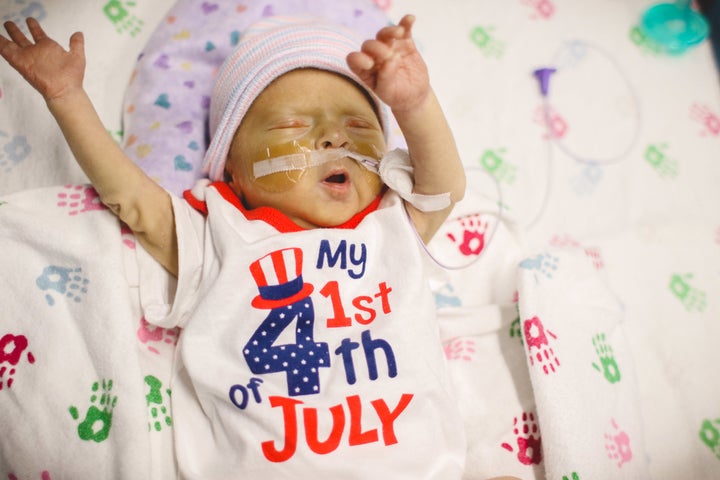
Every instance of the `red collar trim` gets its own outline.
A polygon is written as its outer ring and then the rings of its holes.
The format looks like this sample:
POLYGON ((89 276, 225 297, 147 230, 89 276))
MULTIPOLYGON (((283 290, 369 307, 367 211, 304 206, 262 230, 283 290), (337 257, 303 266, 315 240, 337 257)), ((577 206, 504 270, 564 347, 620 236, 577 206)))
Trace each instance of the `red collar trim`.
MULTIPOLYGON (((249 220, 260 220, 266 222, 282 233, 286 233, 302 231, 306 229, 296 224, 288 217, 280 211, 272 207, 260 207, 250 210, 246 209, 238 197, 226 183, 222 182, 214 182, 209 185, 214 187, 220 194, 223 198, 234 206, 249 220)), ((331 228, 344 229, 353 229, 357 227, 367 215, 377 210, 384 194, 386 190, 384 189, 373 201, 370 205, 346 222, 331 228)), ((186 190, 182 195, 191 206, 207 217, 208 212, 207 205, 205 201, 200 200, 193 196, 191 190, 186 190)))

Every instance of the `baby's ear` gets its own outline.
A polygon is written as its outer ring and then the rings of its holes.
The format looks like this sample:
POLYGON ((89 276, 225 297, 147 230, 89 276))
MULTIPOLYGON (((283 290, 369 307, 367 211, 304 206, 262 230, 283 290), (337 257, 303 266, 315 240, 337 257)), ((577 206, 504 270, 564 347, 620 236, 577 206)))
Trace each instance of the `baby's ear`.
POLYGON ((233 191, 239 196, 241 196, 242 190, 240 183, 230 171, 226 170, 224 173, 224 182, 230 186, 233 191))
POLYGON ((227 184, 233 188, 234 189, 238 187, 239 186, 230 168, 228 168, 229 166, 229 159, 227 163, 226 161, 226 168, 224 169, 223 176, 223 182, 227 184))
POLYGON ((223 182, 227 184, 240 200, 244 199, 243 189, 239 180, 235 175, 233 175, 231 171, 226 169, 224 172, 223 182))

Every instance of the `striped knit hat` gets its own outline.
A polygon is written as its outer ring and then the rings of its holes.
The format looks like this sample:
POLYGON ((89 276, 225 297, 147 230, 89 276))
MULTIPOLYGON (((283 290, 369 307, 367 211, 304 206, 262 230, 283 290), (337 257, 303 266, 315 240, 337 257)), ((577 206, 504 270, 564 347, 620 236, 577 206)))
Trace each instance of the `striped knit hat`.
POLYGON ((203 172, 213 181, 223 180, 225 164, 233 138, 243 119, 253 102, 272 81, 284 74, 299 68, 315 68, 338 73, 353 80, 366 91, 373 102, 387 138, 387 109, 347 66, 346 57, 350 52, 358 50, 361 42, 351 31, 341 26, 304 17, 270 17, 253 24, 243 35, 238 46, 225 61, 221 67, 212 92, 209 123, 211 141, 204 159, 203 172))

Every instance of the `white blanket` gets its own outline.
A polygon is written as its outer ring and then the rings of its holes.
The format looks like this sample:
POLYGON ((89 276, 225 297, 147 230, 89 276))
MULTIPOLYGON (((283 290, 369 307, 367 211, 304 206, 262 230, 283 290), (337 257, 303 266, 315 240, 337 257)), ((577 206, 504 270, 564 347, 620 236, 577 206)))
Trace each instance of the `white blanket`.
MULTIPOLYGON (((720 478, 720 389, 715 362, 720 316, 720 83, 707 42, 675 57, 664 55, 638 28, 639 17, 652 1, 540 0, 428 2, 376 0, 392 21, 409 12, 417 14, 415 33, 468 170, 471 191, 434 240, 430 250, 443 263, 457 267, 435 281, 436 299, 448 361, 470 440, 465 478, 478 479, 509 473, 523 479, 720 478), (545 102, 533 71, 541 67, 554 68, 545 102)), ((0 270, 0 478, 173 478, 174 468, 168 374, 178 332, 148 328, 137 305, 134 239, 108 211, 99 207, 39 96, 0 61, 0 270)), ((68 2, 45 0, 13 0, 0 4, 0 19, 17 20, 28 13, 38 16, 51 36, 66 40, 75 29, 86 32, 88 71, 85 83, 109 131, 121 141, 123 97, 141 51, 156 29, 177 26, 172 0, 152 2, 68 2)), ((182 0, 212 10, 220 1, 182 0)), ((282 2, 264 2, 263 11, 282 2)), ((163 182, 162 168, 152 174, 163 182)))
POLYGON ((23 192, 3 197, 0 207, 0 259, 2 302, 2 319, 0 330, 0 415, 4 426, 0 446, 0 465, 7 478, 39 478, 44 471, 51 478, 162 478, 174 468, 169 442, 171 418, 167 385, 175 332, 150 331, 142 321, 132 283, 136 247, 132 236, 124 231, 115 216, 98 204, 93 188, 85 186, 61 186, 23 192))

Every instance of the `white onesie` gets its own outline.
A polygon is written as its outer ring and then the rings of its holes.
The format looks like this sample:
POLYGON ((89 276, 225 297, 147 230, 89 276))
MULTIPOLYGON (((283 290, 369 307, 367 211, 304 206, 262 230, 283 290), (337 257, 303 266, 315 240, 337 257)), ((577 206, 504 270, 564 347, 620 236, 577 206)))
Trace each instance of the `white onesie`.
POLYGON ((295 479, 299 478, 358 479, 460 479, 466 454, 463 427, 449 388, 433 302, 426 279, 426 254, 419 244, 399 197, 390 190, 347 224, 339 228, 302 230, 277 210, 264 207, 247 212, 226 184, 197 185, 185 201, 173 198, 180 255, 178 283, 173 303, 167 307, 145 303, 147 320, 163 327, 182 326, 172 385, 173 414, 178 464, 183 479, 295 479))

